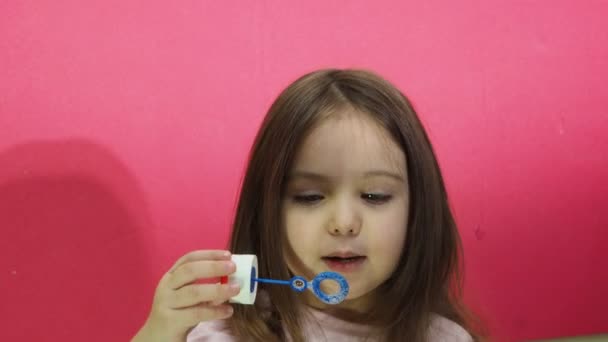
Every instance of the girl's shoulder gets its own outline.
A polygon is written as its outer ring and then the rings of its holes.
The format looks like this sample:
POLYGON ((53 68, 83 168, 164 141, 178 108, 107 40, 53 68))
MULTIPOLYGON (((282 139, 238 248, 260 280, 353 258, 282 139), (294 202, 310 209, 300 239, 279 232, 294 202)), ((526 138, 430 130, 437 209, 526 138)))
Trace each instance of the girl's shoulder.
POLYGON ((187 336, 187 342, 235 342, 236 340, 230 333, 225 320, 214 320, 212 321, 207 321, 199 323, 187 336))
POLYGON ((434 315, 432 319, 429 335, 428 341, 437 342, 449 341, 460 342, 472 342, 473 340, 472 336, 460 325, 442 316, 438 315, 434 315))

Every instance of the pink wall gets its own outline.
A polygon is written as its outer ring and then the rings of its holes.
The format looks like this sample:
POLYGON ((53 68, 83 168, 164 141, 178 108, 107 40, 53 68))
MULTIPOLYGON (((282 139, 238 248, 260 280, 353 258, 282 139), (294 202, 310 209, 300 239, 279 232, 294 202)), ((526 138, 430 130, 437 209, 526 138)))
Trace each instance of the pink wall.
POLYGON ((0 340, 87 340, 91 341, 126 340, 144 320, 157 280, 178 256, 192 249, 224 247, 248 148, 266 108, 281 89, 300 74, 322 66, 373 68, 393 81, 412 98, 430 132, 440 158, 466 248, 468 298, 483 315, 496 339, 508 341, 608 331, 608 261, 605 250, 608 240, 605 197, 608 192, 608 86, 608 2, 602 1, 469 1, 378 2, 348 1, 339 5, 317 0, 297 5, 276 1, 104 1, 4 1, 0 3, 0 321, 0 340))

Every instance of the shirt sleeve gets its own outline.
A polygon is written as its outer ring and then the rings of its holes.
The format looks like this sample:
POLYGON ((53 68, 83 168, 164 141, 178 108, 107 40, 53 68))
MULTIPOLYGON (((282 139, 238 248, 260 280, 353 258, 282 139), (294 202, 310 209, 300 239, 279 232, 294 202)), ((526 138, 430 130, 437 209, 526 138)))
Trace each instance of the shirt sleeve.
POLYGON ((472 336, 462 327, 456 323, 452 321, 440 316, 436 316, 433 320, 429 334, 428 342, 473 342, 472 336))
POLYGON ((208 321, 199 323, 187 336, 187 342, 236 342, 236 339, 232 336, 228 330, 224 321, 222 320, 215 320, 213 321, 208 321))

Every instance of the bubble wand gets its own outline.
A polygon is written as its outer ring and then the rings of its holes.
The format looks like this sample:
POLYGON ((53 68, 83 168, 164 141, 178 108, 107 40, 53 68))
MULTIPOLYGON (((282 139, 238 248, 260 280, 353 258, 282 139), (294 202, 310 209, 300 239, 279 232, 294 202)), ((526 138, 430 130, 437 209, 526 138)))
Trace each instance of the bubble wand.
POLYGON ((349 286, 347 281, 341 274, 334 272, 322 272, 318 274, 310 281, 301 276, 295 276, 288 280, 282 280, 266 278, 259 278, 257 273, 258 265, 256 255, 232 255, 232 261, 236 264, 237 268, 235 272, 231 276, 221 277, 221 284, 236 283, 241 284, 241 289, 238 295, 231 298, 229 302, 244 304, 253 304, 256 296, 258 283, 263 283, 290 286, 295 292, 302 292, 308 289, 323 303, 335 305, 340 303, 347 297, 349 290, 349 286), (323 291, 320 285, 324 280, 331 280, 337 283, 340 288, 335 293, 329 294, 323 291))

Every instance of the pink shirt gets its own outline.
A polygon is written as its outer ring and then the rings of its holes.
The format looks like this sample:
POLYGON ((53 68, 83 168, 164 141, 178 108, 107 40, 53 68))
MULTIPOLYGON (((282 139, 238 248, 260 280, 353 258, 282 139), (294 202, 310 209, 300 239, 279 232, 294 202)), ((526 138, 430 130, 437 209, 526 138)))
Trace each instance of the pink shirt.
MULTIPOLYGON (((344 321, 318 310, 311 309, 313 321, 305 323, 304 332, 307 341, 313 341, 317 342, 324 341, 338 342, 365 341, 378 341, 372 336, 368 338, 369 330, 368 326, 344 321)), ((428 341, 433 342, 468 342, 473 341, 471 336, 459 325, 447 319, 440 316, 435 316, 432 324, 428 341)), ((193 329, 187 338, 187 342, 236 342, 236 340, 226 329, 224 322, 223 320, 203 322, 193 329)))

